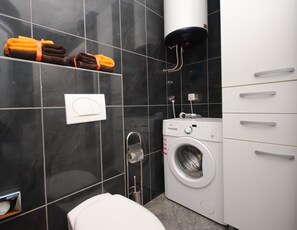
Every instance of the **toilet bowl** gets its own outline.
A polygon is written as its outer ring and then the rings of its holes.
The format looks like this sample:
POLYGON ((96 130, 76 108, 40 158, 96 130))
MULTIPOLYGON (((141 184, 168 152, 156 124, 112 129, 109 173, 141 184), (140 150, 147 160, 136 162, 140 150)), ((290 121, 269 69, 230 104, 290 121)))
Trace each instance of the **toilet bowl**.
POLYGON ((85 201, 76 207, 68 213, 68 230, 118 230, 122 229, 133 230, 166 230, 162 224, 157 217, 145 208, 137 203, 123 196, 119 195, 112 195, 108 193, 95 196, 85 201))

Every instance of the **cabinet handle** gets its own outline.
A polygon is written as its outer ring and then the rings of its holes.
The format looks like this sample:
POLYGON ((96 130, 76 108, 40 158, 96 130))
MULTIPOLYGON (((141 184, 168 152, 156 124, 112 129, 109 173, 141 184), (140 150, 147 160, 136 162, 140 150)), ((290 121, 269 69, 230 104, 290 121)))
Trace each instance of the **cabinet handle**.
POLYGON ((275 122, 266 122, 250 121, 240 121, 240 124, 243 125, 257 125, 268 126, 273 127, 277 125, 277 123, 275 122))
POLYGON ((267 71, 259 72, 254 73, 254 77, 259 77, 265 75, 278 73, 293 72, 296 70, 292 67, 291 68, 287 68, 279 69, 271 70, 267 71))
POLYGON ((287 159, 290 160, 294 160, 295 158, 295 156, 291 155, 284 155, 273 153, 265 152, 256 150, 255 153, 257 155, 261 155, 274 157, 287 159))
POLYGON ((239 96, 242 97, 257 96, 272 96, 276 95, 276 92, 274 91, 268 91, 266 92, 256 92, 244 93, 240 93, 239 96))

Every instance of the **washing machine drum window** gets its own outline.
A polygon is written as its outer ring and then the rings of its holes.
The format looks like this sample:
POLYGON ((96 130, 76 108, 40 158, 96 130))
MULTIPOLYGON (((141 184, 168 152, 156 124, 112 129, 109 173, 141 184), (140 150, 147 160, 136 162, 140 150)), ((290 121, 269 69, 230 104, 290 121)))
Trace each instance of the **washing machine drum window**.
POLYGON ((208 147, 204 143, 199 140, 189 137, 182 137, 178 138, 171 143, 169 145, 167 156, 168 165, 171 171, 178 180, 182 183, 190 187, 197 188, 201 188, 206 186, 212 182, 215 176, 216 170, 215 161, 212 153, 208 147))
POLYGON ((202 166, 203 153, 198 149, 193 146, 189 145, 184 145, 179 147, 176 151, 176 155, 177 159, 176 159, 181 168, 186 174, 195 179, 200 178, 203 176, 203 164, 202 166))

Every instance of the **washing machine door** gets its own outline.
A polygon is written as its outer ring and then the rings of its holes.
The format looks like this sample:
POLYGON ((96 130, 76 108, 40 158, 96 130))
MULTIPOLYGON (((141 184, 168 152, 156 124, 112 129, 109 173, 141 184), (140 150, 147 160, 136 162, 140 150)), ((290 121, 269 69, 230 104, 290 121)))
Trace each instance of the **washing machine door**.
POLYGON ((187 137, 183 137, 177 139, 174 143, 170 144, 167 155, 169 167, 172 172, 179 181, 186 185, 190 187, 197 188, 201 188, 206 186, 211 183, 214 178, 216 169, 214 157, 208 147, 200 141, 193 138, 187 137))

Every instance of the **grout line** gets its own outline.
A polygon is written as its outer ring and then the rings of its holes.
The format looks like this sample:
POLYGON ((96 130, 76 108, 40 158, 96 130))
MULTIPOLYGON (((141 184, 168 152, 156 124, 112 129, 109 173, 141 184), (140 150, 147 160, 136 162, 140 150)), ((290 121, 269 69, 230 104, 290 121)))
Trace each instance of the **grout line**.
POLYGON ((209 103, 209 64, 208 55, 209 57, 208 50, 208 38, 206 41, 206 54, 207 60, 206 64, 207 82, 206 81, 207 87, 206 86, 207 92, 207 101, 208 107, 207 105, 208 112, 208 116, 207 114, 208 118, 210 114, 209 103))
MULTIPOLYGON (((121 112, 122 116, 122 133, 123 155, 124 163, 123 161, 124 167, 124 180, 125 192, 125 196, 128 197, 127 188, 127 177, 126 158, 126 153, 125 136, 125 132, 124 113, 124 91, 123 80, 123 76, 121 79, 121 98, 122 108, 121 112)), ((122 13, 121 8, 121 1, 119 0, 119 10, 120 36, 120 44, 121 50, 120 48, 121 62, 121 67, 122 77, 123 75, 123 70, 124 66, 123 65, 123 58, 122 39, 122 29, 121 31, 122 25, 121 27, 122 22, 121 17, 122 13)))
POLYGON ((125 175, 124 171, 123 173, 121 173, 115 176, 109 178, 103 181, 103 183, 105 183, 119 177, 125 175))
POLYGON ((32 25, 33 21, 33 7, 32 0, 30 0, 30 4, 29 2, 30 6, 30 24, 31 34, 31 38, 35 37, 34 36, 33 31, 33 23, 32 25))
POLYGON ((162 18, 163 20, 164 18, 165 17, 161 15, 151 9, 146 6, 146 10, 147 9, 156 15, 162 18))
POLYGON ((83 10, 84 24, 84 33, 85 47, 85 52, 87 52, 87 43, 86 36, 87 38, 86 33, 86 9, 85 0, 83 0, 83 10))
POLYGON ((189 63, 184 65, 184 68, 186 66, 202 63, 208 61, 216 60, 217 59, 221 58, 221 56, 219 56, 211 58, 198 61, 189 63))
MULTIPOLYGON (((99 139, 100 149, 99 153, 100 161, 101 177, 101 181, 103 182, 104 178, 103 161, 103 149, 102 144, 103 146, 102 137, 102 123, 103 122, 99 121, 99 139)), ((98 88, 97 92, 100 93, 100 80, 99 78, 100 76, 98 72, 97 77, 97 84, 98 88)), ((102 194, 104 191, 104 187, 103 183, 102 183, 101 192, 102 194)))
POLYGON ((45 135, 44 120, 43 101, 43 92, 42 73, 42 67, 43 66, 39 65, 39 69, 40 85, 40 92, 41 108, 41 119, 42 137, 42 145, 43 163, 44 182, 44 194, 45 202, 46 208, 45 206, 46 220, 46 229, 48 230, 49 228, 48 214, 48 210, 47 203, 48 203, 47 196, 47 183, 46 164, 45 145, 45 135))
POLYGON ((17 107, 13 108, 0 108, 0 111, 4 110, 2 111, 11 110, 39 110, 43 108, 40 107, 17 107))
MULTIPOLYGON (((24 22, 28 23, 32 23, 30 21, 19 18, 12 16, 6 14, 0 13, 0 16, 2 16, 12 19, 24 22)), ((3 2, 2 4, 4 4, 3 2)))
POLYGON ((208 16, 210 16, 216 13, 220 12, 220 8, 219 10, 216 10, 208 14, 208 16))

